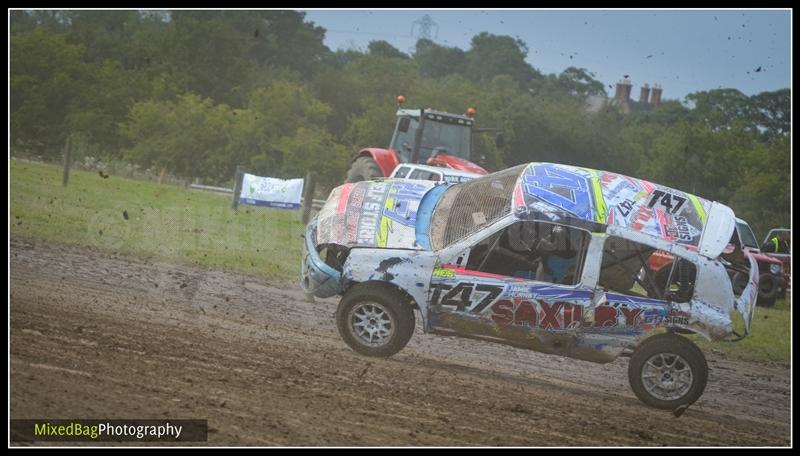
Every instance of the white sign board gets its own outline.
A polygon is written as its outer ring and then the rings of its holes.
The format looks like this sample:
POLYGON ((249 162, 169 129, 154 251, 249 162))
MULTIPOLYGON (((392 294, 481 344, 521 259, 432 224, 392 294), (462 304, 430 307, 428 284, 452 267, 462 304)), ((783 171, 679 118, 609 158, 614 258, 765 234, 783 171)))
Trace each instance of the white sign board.
POLYGON ((292 209, 296 209, 300 208, 301 198, 303 190, 304 180, 303 178, 285 180, 276 178, 262 177, 244 173, 243 176, 241 192, 239 198, 239 203, 260 206, 292 209))

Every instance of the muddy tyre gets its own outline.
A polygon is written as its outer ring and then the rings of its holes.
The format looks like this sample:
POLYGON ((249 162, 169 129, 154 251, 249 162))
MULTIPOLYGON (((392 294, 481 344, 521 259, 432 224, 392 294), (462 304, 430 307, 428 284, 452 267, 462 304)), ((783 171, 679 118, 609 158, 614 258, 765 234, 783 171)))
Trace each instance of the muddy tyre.
POLYGON ((764 274, 760 276, 758 285, 759 289, 757 301, 757 306, 768 307, 772 307, 775 303, 776 298, 780 287, 779 279, 771 274, 764 274))
POLYGON ((346 182, 350 183, 364 181, 379 177, 383 177, 383 174, 377 164, 371 156, 365 155, 359 157, 352 163, 347 175, 346 182))
POLYGON ((414 331, 415 321, 413 308, 401 294, 379 285, 368 284, 366 285, 357 285, 346 293, 340 302, 336 314, 337 327, 341 337, 354 351, 367 356, 388 357, 398 352, 406 346, 414 331))
POLYGON ((694 403, 702 394, 707 384, 708 368, 705 357, 700 349, 688 339, 679 335, 667 333, 654 336, 644 340, 631 357, 628 370, 630 386, 637 397, 646 404, 655 408, 671 410, 694 403))

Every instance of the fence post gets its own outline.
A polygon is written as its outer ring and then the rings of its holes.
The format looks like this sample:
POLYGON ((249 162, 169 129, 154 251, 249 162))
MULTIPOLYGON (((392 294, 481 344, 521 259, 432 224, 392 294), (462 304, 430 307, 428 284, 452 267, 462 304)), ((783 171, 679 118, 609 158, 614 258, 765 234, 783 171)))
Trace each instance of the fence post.
POLYGON ((241 194, 243 172, 240 165, 237 165, 235 172, 234 179, 234 184, 232 206, 233 209, 237 209, 239 201, 238 201, 240 192, 241 194))
POLYGON ((304 224, 308 223, 310 216, 310 210, 312 206, 313 202, 313 198, 315 187, 314 175, 309 171, 306 176, 304 183, 304 190, 302 212, 302 223, 304 224))
POLYGON ((70 134, 66 139, 64 149, 64 166, 62 182, 62 186, 66 187, 68 185, 70 166, 71 153, 72 141, 72 135, 70 134))

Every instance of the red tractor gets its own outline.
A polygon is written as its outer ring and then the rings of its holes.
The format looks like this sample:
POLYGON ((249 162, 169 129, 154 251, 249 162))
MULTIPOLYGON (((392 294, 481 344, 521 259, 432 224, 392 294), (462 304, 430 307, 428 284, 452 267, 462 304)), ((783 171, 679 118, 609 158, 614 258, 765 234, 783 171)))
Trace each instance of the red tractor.
MULTIPOLYGON (((396 112, 398 118, 389 149, 370 147, 360 150, 352 163, 347 175, 346 182, 356 182, 381 177, 388 177, 399 163, 414 163, 448 167, 458 170, 482 174, 487 174, 486 170, 472 162, 472 132, 500 131, 496 129, 474 129, 474 119, 475 109, 468 108, 466 115, 461 115, 425 109, 400 109, 396 112)), ((498 147, 502 147, 504 137, 498 132, 496 143, 498 147)), ((403 96, 398 96, 397 100, 400 105, 406 100, 403 96)))

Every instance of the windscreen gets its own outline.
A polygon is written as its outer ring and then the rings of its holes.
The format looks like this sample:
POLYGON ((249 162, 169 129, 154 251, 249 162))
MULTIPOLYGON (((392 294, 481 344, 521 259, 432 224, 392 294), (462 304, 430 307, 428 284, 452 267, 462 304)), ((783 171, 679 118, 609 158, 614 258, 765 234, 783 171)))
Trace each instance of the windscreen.
POLYGON ((754 248, 758 248, 758 244, 754 235, 749 225, 741 222, 737 222, 737 229, 740 235, 740 238, 743 245, 754 248))
POLYGON ((526 165, 520 165, 501 172, 492 174, 467 182, 455 185, 447 190, 435 208, 431 224, 431 245, 433 249, 437 250, 452 244, 472 234, 505 216, 511 213, 511 203, 514 187, 520 174, 526 165))
POLYGON ((418 162, 423 163, 434 154, 434 151, 456 156, 468 160, 470 159, 470 128, 464 125, 446 123, 430 120, 426 120, 424 126, 419 151, 418 162))

